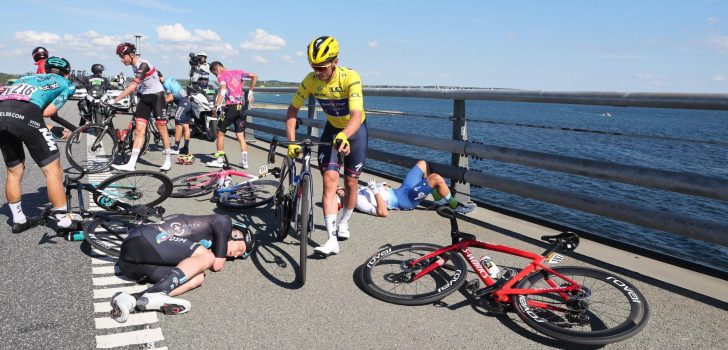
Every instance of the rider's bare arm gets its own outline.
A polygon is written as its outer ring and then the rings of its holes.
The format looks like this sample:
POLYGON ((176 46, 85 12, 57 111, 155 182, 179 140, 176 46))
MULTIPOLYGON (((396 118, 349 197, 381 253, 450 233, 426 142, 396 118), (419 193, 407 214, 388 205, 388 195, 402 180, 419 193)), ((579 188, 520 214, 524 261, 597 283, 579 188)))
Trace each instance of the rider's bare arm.
POLYGON ((293 106, 294 105, 289 105, 286 116, 286 135, 289 141, 296 141, 296 120, 299 109, 293 106))

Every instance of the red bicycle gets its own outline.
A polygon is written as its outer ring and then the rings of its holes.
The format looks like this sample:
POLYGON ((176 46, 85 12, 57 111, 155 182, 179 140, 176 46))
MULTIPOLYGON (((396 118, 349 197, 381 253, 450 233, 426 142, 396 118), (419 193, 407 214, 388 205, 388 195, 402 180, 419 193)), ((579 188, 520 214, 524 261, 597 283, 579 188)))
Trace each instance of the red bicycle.
POLYGON ((649 308, 646 300, 636 287, 622 278, 609 272, 583 267, 549 267, 565 259, 557 251, 571 252, 579 245, 579 238, 575 233, 567 232, 552 236, 543 236, 542 240, 553 244, 541 255, 501 245, 478 241, 474 235, 459 231, 455 212, 446 207, 437 209, 438 214, 450 220, 452 244, 446 247, 422 243, 385 246, 367 260, 360 270, 361 285, 371 295, 386 302, 405 305, 421 305, 435 302, 461 288, 465 283, 468 270, 465 260, 480 278, 472 281, 465 288, 481 305, 494 312, 504 312, 509 305, 524 322, 536 330, 553 338, 577 344, 600 345, 621 341, 635 335, 643 329, 649 318, 649 308), (472 253, 468 247, 475 247, 531 260, 529 264, 520 270, 505 268, 493 278, 489 272, 472 253), (481 289, 479 280, 486 285, 481 289))

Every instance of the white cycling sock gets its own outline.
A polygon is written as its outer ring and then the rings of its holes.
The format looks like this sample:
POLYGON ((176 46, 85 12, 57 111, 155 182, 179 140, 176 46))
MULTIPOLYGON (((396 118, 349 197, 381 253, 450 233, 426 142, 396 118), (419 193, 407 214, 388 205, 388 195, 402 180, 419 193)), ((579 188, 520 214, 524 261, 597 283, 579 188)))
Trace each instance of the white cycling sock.
POLYGON ((326 215, 324 219, 325 219, 325 224, 327 232, 329 239, 334 238, 335 238, 336 234, 336 214, 332 214, 334 215, 326 215))
MULTIPOLYGON (((58 227, 65 228, 70 227, 72 223, 72 221, 69 213, 57 213, 59 214, 55 214, 55 216, 58 221, 58 227)), ((54 209, 59 211, 63 211, 67 210, 67 206, 63 206, 61 207, 54 208, 54 209)))
POLYGON ((168 149, 164 149, 165 159, 165 161, 169 161, 171 156, 171 149, 167 148, 168 149))
POLYGON ((350 218, 354 210, 352 209, 347 209, 345 206, 342 211, 342 215, 339 221, 341 223, 347 223, 350 218))
POLYGON ((21 201, 19 201, 15 203, 9 203, 9 207, 10 207, 13 219, 13 223, 19 224, 23 224, 27 221, 27 217, 24 214, 21 205, 21 201))
POLYGON ((247 151, 243 151, 242 154, 242 160, 247 162, 248 158, 248 153, 247 151))
POLYGON ((140 154, 141 149, 133 148, 131 154, 128 165, 129 164, 135 167, 135 165, 140 154))

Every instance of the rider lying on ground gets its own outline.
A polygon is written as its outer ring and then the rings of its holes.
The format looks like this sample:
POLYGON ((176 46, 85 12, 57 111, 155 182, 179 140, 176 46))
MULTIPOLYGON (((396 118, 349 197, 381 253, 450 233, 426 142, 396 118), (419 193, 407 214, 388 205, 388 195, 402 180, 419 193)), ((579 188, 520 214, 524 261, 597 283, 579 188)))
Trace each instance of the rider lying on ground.
MULTIPOLYGON (((459 203, 452 195, 444 179, 438 174, 429 172, 427 164, 424 160, 420 160, 407 174, 401 186, 395 189, 385 184, 378 184, 373 180, 369 181, 369 186, 360 186, 357 196, 356 209, 362 212, 381 217, 387 217, 389 209, 408 210, 414 209, 424 199, 431 193, 435 200, 435 205, 448 205, 459 213, 464 214, 472 212, 477 206, 472 202, 465 204, 459 203)), ((340 196, 343 189, 339 189, 340 196)))
POLYGON ((122 244, 119 259, 119 267, 125 276, 139 282, 150 282, 155 284, 143 292, 132 294, 121 292, 115 294, 111 302, 112 308, 111 317, 118 322, 125 322, 130 312, 135 308, 141 311, 148 310, 159 310, 168 315, 186 313, 191 307, 190 302, 183 299, 173 298, 199 286, 204 282, 204 270, 220 271, 228 258, 247 258, 255 248, 255 236, 242 224, 233 224, 229 217, 219 214, 201 216, 175 215, 168 217, 161 223, 152 223, 140 225, 132 231, 122 244))

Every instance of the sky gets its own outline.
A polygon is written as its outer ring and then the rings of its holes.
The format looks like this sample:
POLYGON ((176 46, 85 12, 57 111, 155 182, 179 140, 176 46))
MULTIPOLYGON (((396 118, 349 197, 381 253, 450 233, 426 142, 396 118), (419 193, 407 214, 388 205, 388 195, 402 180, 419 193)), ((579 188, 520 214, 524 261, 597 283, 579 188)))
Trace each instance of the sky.
POLYGON ((92 64, 101 62, 106 68, 105 74, 132 73, 114 54, 115 46, 122 41, 134 42, 134 35, 141 35, 140 53, 163 73, 182 79, 188 76, 188 53, 203 51, 208 54, 208 62, 219 59, 226 67, 258 73, 259 79, 298 82, 310 71, 304 52, 308 43, 318 36, 333 35, 340 43, 339 65, 359 71, 364 85, 433 85, 556 91, 598 91, 728 93, 728 0, 540 1, 513 0, 507 1, 354 0, 344 1, 240 1, 236 2, 151 0, 72 1, 3 0, 0 5, 5 18, 0 29, 0 72, 23 73, 34 69, 31 52, 35 46, 44 46, 54 55, 66 57, 74 68, 89 70, 92 64))

